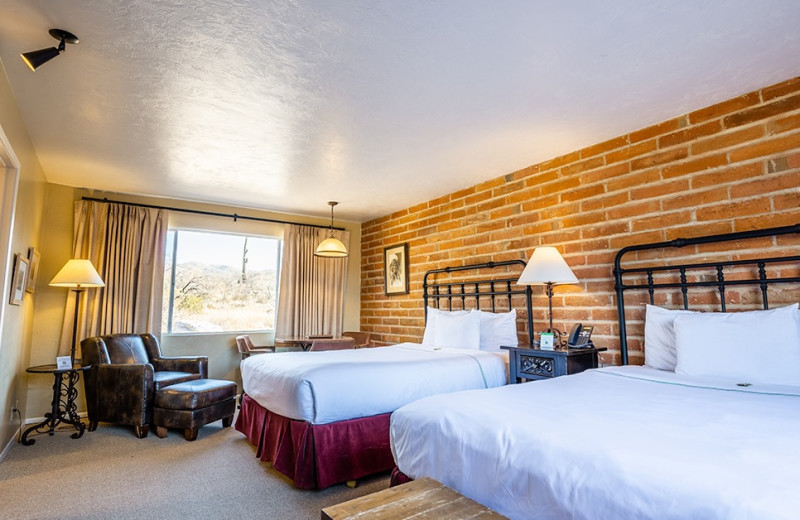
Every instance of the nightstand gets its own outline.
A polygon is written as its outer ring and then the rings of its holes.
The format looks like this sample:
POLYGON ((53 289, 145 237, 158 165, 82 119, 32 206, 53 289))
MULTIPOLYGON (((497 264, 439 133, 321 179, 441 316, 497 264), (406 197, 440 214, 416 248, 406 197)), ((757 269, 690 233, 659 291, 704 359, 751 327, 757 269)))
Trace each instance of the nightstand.
POLYGON ((552 350, 541 350, 540 348, 521 345, 516 347, 506 346, 500 347, 509 351, 509 383, 520 383, 524 380, 535 380, 550 379, 561 376, 578 373, 588 369, 598 367, 598 352, 606 350, 604 347, 599 349, 594 347, 577 349, 559 348, 552 350))

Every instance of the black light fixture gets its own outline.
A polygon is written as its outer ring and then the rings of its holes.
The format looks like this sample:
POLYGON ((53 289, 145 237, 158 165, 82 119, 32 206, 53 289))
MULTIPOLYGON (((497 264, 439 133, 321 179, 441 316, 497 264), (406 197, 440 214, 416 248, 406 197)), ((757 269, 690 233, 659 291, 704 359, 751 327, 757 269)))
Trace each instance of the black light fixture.
POLYGON ((58 48, 54 47, 23 53, 20 56, 27 66, 33 71, 45 63, 49 61, 65 51, 66 43, 75 44, 79 42, 78 37, 68 31, 60 29, 50 29, 49 34, 54 38, 60 41, 58 48))

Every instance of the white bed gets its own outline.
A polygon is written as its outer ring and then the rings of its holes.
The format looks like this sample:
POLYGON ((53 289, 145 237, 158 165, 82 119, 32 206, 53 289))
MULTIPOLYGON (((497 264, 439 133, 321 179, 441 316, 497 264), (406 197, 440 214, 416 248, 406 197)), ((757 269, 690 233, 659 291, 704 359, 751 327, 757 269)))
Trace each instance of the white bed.
POLYGON ((494 389, 428 397, 397 410, 391 417, 390 433, 393 453, 399 469, 411 478, 430 476, 513 519, 602 518, 624 519, 797 518, 800 511, 800 386, 758 385, 742 387, 729 380, 682 375, 650 368, 625 366, 592 370, 572 376, 494 389))
POLYGON ((403 405, 425 396, 446 392, 495 387, 507 384, 507 351, 489 351, 442 348, 410 343, 404 343, 393 346, 365 349, 312 352, 290 352, 247 357, 241 364, 244 392, 266 409, 288 418, 321 424, 391 412, 403 405))

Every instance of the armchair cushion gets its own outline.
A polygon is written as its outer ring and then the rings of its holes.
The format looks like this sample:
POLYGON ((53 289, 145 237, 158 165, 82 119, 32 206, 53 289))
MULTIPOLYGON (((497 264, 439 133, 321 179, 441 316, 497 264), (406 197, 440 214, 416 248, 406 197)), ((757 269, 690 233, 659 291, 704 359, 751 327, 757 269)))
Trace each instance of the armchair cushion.
POLYGON ((201 379, 200 375, 196 373, 167 371, 154 372, 153 384, 154 382, 154 390, 158 390, 171 385, 188 381, 201 379))

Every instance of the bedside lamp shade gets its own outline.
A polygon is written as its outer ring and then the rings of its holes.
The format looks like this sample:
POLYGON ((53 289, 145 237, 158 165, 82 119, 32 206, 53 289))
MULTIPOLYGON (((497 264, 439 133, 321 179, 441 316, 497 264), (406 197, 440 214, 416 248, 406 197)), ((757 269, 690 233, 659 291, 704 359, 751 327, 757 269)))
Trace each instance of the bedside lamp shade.
POLYGON ((48 285, 55 287, 61 287, 77 289, 100 287, 106 286, 103 281, 95 269, 91 261, 84 259, 70 259, 55 276, 48 285))
POLYGON ((549 331, 554 331, 552 319, 552 307, 553 285, 575 284, 579 281, 556 248, 551 246, 536 247, 517 283, 521 285, 545 285, 548 298, 549 314, 549 331))

